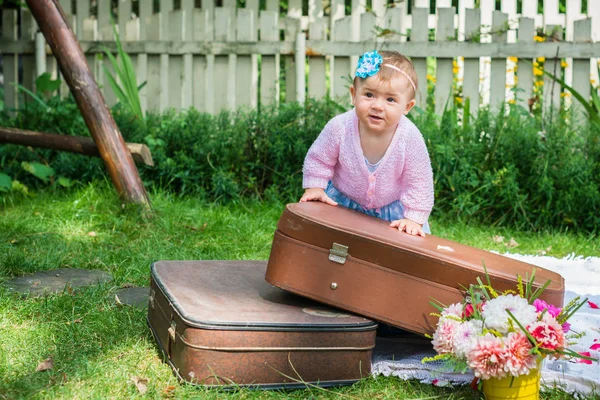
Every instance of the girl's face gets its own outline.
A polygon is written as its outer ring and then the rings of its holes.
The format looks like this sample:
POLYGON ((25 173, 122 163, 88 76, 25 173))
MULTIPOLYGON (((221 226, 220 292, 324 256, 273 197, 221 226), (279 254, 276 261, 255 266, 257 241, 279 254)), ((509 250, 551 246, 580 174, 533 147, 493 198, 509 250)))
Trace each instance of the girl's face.
POLYGON ((379 135, 389 133, 393 133, 402 116, 410 110, 415 105, 415 101, 412 97, 412 88, 405 78, 400 76, 394 78, 389 81, 382 81, 375 75, 363 80, 357 80, 355 85, 350 87, 350 91, 352 98, 352 102, 355 108, 359 121, 361 133, 379 135))

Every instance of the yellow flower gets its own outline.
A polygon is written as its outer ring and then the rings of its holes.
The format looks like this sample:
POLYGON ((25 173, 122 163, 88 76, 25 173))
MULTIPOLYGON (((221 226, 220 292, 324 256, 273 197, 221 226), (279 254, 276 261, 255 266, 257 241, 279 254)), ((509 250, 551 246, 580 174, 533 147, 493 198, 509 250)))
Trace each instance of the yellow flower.
POLYGON ((535 66, 533 71, 535 76, 542 76, 543 74, 543 70, 540 68, 536 67, 535 66))
POLYGON ((561 67, 565 68, 569 66, 569 64, 565 61, 561 61, 561 67))
POLYGON ((545 38, 540 36, 537 36, 537 34, 534 38, 535 41, 538 42, 544 42, 545 40, 545 38))
POLYGON ((512 57, 508 57, 508 60, 514 62, 515 64, 518 60, 518 58, 513 56, 512 57))
POLYGON ((545 62, 545 57, 538 57, 537 60, 539 62, 545 62))
POLYGON ((562 98, 569 97, 571 94, 567 92, 562 92, 560 95, 562 98))
POLYGON ((516 101, 513 99, 511 99, 507 101, 509 102, 507 103, 512 104, 516 104, 516 101))
POLYGON ((506 70, 507 73, 514 72, 514 68, 510 68, 506 70))
POLYGON ((458 64, 456 60, 453 60, 453 66, 454 68, 458 68, 458 64))
POLYGON ((458 67, 454 67, 452 70, 453 74, 457 74, 459 72, 459 68, 458 67))
POLYGON ((595 85, 596 81, 593 79, 591 79, 590 82, 592 85, 595 85))
POLYGON ((544 85, 544 81, 543 80, 539 80, 535 82, 535 86, 538 87, 542 86, 544 85))
POLYGON ((456 102, 462 104, 463 100, 462 97, 456 96, 455 99, 456 102))

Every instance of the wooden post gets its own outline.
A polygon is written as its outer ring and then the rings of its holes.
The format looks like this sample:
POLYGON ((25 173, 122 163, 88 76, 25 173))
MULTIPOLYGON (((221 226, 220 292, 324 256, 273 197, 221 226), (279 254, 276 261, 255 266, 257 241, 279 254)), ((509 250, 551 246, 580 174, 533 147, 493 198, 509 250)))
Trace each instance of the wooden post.
POLYGON ((149 206, 148 198, 131 155, 127 149, 124 141, 87 64, 86 59, 72 31, 66 21, 62 9, 56 0, 26 0, 30 10, 37 22, 59 64, 62 73, 75 99, 79 109, 105 163, 114 185, 123 201, 149 206))
MULTIPOLYGON (((88 137, 64 135, 39 132, 10 128, 0 127, 0 143, 8 143, 70 152, 90 156, 100 157, 100 153, 94 141, 88 137)), ((154 165, 150 150, 146 145, 137 143, 126 143, 126 147, 133 157, 134 161, 150 166, 154 165)))

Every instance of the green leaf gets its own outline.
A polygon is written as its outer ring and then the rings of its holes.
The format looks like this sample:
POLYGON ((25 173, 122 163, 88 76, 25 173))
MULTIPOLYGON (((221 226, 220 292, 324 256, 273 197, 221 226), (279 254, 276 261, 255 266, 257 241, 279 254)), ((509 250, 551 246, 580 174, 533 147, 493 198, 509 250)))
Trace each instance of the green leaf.
POLYGON ((7 192, 11 191, 12 187, 12 179, 7 175, 3 173, 0 173, 0 192, 7 192))
POLYGON ((46 103, 46 102, 30 90, 19 84, 16 85, 16 86, 18 90, 24 92, 34 99, 37 102, 44 107, 45 107, 46 111, 49 111, 51 109, 46 103))
POLYGON ((110 85, 113 91, 119 100, 125 107, 130 108, 129 102, 127 97, 120 86, 118 84, 116 80, 113 75, 109 72, 105 65, 104 69, 108 79, 110 85))
POLYGON ((52 168, 43 164, 39 163, 31 162, 33 163, 26 162, 22 162, 21 166, 25 170, 44 182, 49 182, 49 178, 53 176, 56 172, 52 168))
POLYGON ((57 182, 60 186, 65 187, 70 187, 73 185, 73 181, 63 176, 59 176, 57 180, 57 182))
POLYGON ((38 91, 44 92, 51 93, 59 89, 62 80, 57 79, 52 81, 50 73, 46 72, 38 77, 35 82, 35 86, 38 91))

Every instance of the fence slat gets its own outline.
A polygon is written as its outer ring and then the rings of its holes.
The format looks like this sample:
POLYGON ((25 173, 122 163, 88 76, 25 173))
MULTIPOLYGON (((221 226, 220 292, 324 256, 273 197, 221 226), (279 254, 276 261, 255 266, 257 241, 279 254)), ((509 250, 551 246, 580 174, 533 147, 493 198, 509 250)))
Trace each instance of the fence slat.
MULTIPOLYGON (((6 109, 19 109, 18 89, 17 84, 19 83, 18 76, 18 54, 3 53, 3 60, 4 88, 4 101, 6 109)), ((17 23, 18 19, 18 11, 13 9, 4 9, 2 12, 2 40, 18 40, 18 27, 17 23)))
MULTIPOLYGON (((441 114, 445 108, 446 104, 452 101, 452 89, 454 76, 453 73, 453 58, 437 58, 435 93, 435 107, 436 113, 441 114)), ((436 42, 444 42, 453 37, 455 33, 454 28, 454 20, 455 10, 453 6, 449 8, 437 8, 438 18, 436 37, 436 42)))
POLYGON ((537 16, 538 4, 538 0, 523 0, 522 3, 522 16, 527 17, 534 19, 534 24, 535 22, 535 17, 537 16))
POLYGON ((59 3, 61 7, 66 15, 69 15, 73 13, 73 9, 72 7, 73 1, 71 0, 60 0, 59 3))
POLYGON ((335 22, 345 16, 345 0, 330 0, 330 37, 333 39, 335 35, 336 24, 335 22))
MULTIPOLYGON (((294 102, 296 99, 296 70, 294 56, 286 55, 284 57, 283 55, 285 72, 285 102, 294 102)), ((297 34, 300 29, 301 20, 294 18, 285 17, 284 41, 294 44, 297 34)))
MULTIPOLYGON (((517 87, 521 90, 517 92, 517 103, 524 107, 528 107, 529 103, 529 99, 533 98, 533 83, 534 85, 533 69, 531 63, 533 58, 529 58, 524 62, 519 62, 525 59, 519 59, 517 79, 517 87)), ((525 43, 532 42, 535 34, 535 21, 533 18, 521 17, 519 21, 518 39, 518 43, 525 43)))
MULTIPOLYGON (((464 42, 465 36, 469 34, 469 30, 466 27, 466 21, 468 20, 467 15, 467 10, 475 8, 474 0, 459 0, 458 9, 458 40, 464 42)), ((480 27, 477 25, 477 29, 479 32, 480 27)), ((480 17, 477 18, 480 19, 480 17)))
MULTIPOLYGON (((331 58, 331 66, 332 68, 331 81, 332 98, 341 97, 347 98, 349 85, 348 78, 352 73, 352 67, 350 64, 350 57, 335 56, 331 58)), ((352 18, 350 17, 345 17, 334 22, 334 39, 339 41, 344 39, 350 37, 352 18)))
MULTIPOLYGON (((148 90, 147 86, 149 77, 148 72, 148 55, 145 53, 139 53, 137 60, 137 69, 136 69, 138 84, 147 83, 139 92, 140 102, 143 114, 146 114, 148 110, 148 90)), ((146 21, 150 18, 153 12, 153 7, 151 2, 140 2, 138 11, 139 15, 139 36, 142 41, 147 40, 147 28, 148 26, 146 21)))
MULTIPOLYGON (((23 82, 23 86, 31 91, 35 91, 35 81, 37 77, 36 72, 35 59, 35 55, 31 55, 23 54, 21 57, 22 62, 23 82)), ((21 14, 21 39, 30 40, 28 41, 34 40, 36 29, 37 31, 37 25, 32 15, 28 9, 24 8, 20 10, 21 14)))
POLYGON ((287 16, 291 18, 298 18, 298 19, 302 17, 302 0, 288 0, 288 9, 287 16))
MULTIPOLYGON (((506 86, 507 82, 506 75, 507 62, 506 58, 492 58, 491 63, 490 76, 491 80, 490 85, 490 108, 497 110, 501 107, 506 98, 506 86)), ((507 43, 507 32, 502 28, 506 26, 508 19, 508 15, 500 11, 493 11, 492 28, 492 43, 507 43)))
MULTIPOLYGON (((91 41, 98 40, 98 32, 97 19, 93 18, 86 18, 83 22, 83 29, 82 36, 83 40, 87 40, 91 41)), ((97 54, 89 54, 85 56, 90 69, 90 71, 94 77, 97 83, 100 75, 104 73, 101 68, 101 63, 97 54)), ((132 55, 131 57, 136 57, 132 55)))
MULTIPOLYGON (((235 109, 235 89, 236 85, 235 72, 235 66, 236 58, 234 54, 222 56, 215 56, 214 65, 214 92, 209 95, 214 99, 214 112, 228 109, 232 110, 235 109)), ((224 7, 218 7, 214 9, 215 15, 215 20, 214 29, 215 41, 227 42, 235 40, 235 9, 224 7)))
MULTIPOLYGON (((581 94, 586 101, 590 98, 590 60, 574 59, 572 68, 573 76, 572 87, 581 94)), ((592 18, 586 18, 586 19, 574 22, 573 40, 576 42, 584 42, 592 40, 592 18)), ((576 115, 584 113, 584 108, 579 101, 573 99, 572 104, 576 115)), ((587 119, 582 118, 582 122, 587 119)))
POLYGON ((314 0, 308 0, 308 8, 309 24, 314 22, 318 19, 323 17, 323 6, 322 1, 314 0))
POLYGON ((386 14, 387 6, 387 1, 385 0, 372 0, 372 11, 375 15, 376 18, 375 25, 379 27, 383 27, 384 23, 384 19, 386 14))
POLYGON ((90 0, 76 0, 76 25, 71 27, 74 29, 78 39, 81 40, 83 37, 83 33, 84 27, 83 29, 84 20, 90 17, 90 0))
MULTIPOLYGON (((561 86, 552 79, 544 75, 543 101, 544 109, 546 112, 561 105, 561 86)), ((557 54, 559 58, 553 57, 547 57, 544 64, 544 69, 554 75, 558 76, 562 76, 561 69, 561 63, 560 54, 557 54)), ((562 41, 563 33, 562 27, 555 25, 547 25, 546 30, 547 34, 552 33, 552 36, 562 41)))
POLYGON ((544 25, 564 25, 564 15, 559 14, 559 0, 543 0, 543 7, 544 11, 543 16, 543 21, 544 25))
MULTIPOLYGON (((413 8, 412 13, 412 17, 411 42, 427 42, 429 33, 427 24, 429 12, 428 8, 413 8)), ((418 90, 418 94, 416 97, 417 102, 416 103, 420 108, 425 109, 427 108, 427 89, 428 85, 427 74, 427 61, 426 57, 418 58, 414 56, 411 60, 416 71, 419 84, 418 90)))
MULTIPOLYGON (((250 55, 241 55, 237 57, 237 84, 236 92, 237 94, 238 106, 248 106, 254 109, 257 105, 258 71, 258 59, 255 53, 250 55)), ((237 42, 253 42, 257 41, 257 25, 253 9, 237 9, 237 42)))
POLYGON ((277 0, 266 0, 266 11, 270 11, 279 13, 279 1, 277 0))
MULTIPOLYGON (((600 41, 600 1, 592 1, 588 0, 587 5, 587 12, 588 16, 592 18, 592 40, 596 41, 600 41)), ((591 77, 594 81, 598 82, 600 81, 600 77, 598 73, 597 64, 598 58, 594 58, 590 60, 592 65, 591 70, 591 77)))
MULTIPOLYGON (((478 112, 480 101, 480 62, 479 58, 469 58, 464 60, 463 96, 464 100, 463 104, 467 105, 465 100, 469 99, 470 113, 474 115, 478 112)), ((465 41, 478 41, 480 37, 480 30, 481 26, 480 19, 480 11, 477 9, 465 9, 465 41)))
MULTIPOLYGON (((280 88, 279 82, 280 76, 280 57, 278 53, 274 55, 261 55, 261 62, 260 89, 261 104, 279 104, 280 88)), ((276 11, 260 11, 260 40, 266 42, 279 42, 279 13, 276 11)))
MULTIPOLYGON (((210 79, 208 79, 209 74, 208 67, 208 58, 212 57, 211 65, 214 65, 214 55, 208 55, 194 54, 192 63, 193 75, 192 83, 193 105, 198 111, 213 113, 211 108, 209 112, 209 105, 212 105, 212 100, 208 93, 214 94, 212 87, 212 78, 213 70, 210 71, 210 79)), ((213 39, 213 34, 212 23, 213 19, 211 10, 206 9, 192 9, 192 18, 191 33, 193 41, 207 41, 213 39)))
POLYGON ((174 8, 174 0, 160 0, 160 12, 168 12, 173 10, 174 8))
MULTIPOLYGON (((149 79, 144 89, 146 91, 148 99, 148 110, 154 112, 160 112, 161 108, 162 84, 161 80, 162 76, 161 67, 161 55, 148 55, 148 77, 154 77, 153 79, 149 79)), ((162 13, 157 13, 149 16, 145 22, 146 27, 145 31, 148 40, 159 41, 163 35, 161 29, 163 25, 162 20, 164 16, 162 13)))
POLYGON ((406 40, 405 31, 406 33, 406 28, 403 26, 404 22, 404 18, 406 14, 406 9, 400 5, 398 8, 391 8, 387 10, 384 21, 384 27, 387 31, 387 35, 383 36, 385 41, 393 43, 405 42, 406 40))
MULTIPOLYGON (((321 98, 327 96, 326 67, 326 58, 320 55, 315 56, 310 56, 308 60, 309 66, 308 89, 308 96, 312 98, 321 98)), ((326 40, 327 32, 326 34, 327 24, 326 19, 322 18, 316 18, 313 22, 309 24, 309 40, 326 40)))

